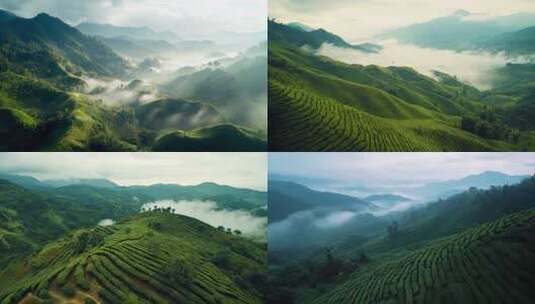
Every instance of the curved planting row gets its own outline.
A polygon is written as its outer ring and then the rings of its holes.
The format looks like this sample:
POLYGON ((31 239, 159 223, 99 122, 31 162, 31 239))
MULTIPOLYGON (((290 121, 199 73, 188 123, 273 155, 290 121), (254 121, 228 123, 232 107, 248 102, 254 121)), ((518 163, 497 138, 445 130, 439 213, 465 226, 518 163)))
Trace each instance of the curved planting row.
POLYGON ((531 286, 535 276, 535 245, 532 240, 535 232, 535 211, 525 211, 501 219, 436 242, 407 256, 375 265, 371 265, 355 273, 348 281, 313 303, 341 303, 444 303, 529 303, 535 296, 535 291, 531 286))
POLYGON ((386 119, 377 118, 351 107, 330 99, 321 97, 294 87, 284 86, 271 82, 269 86, 270 105, 269 109, 270 125, 270 149, 275 150, 281 150, 340 151, 429 151, 433 148, 419 141, 410 131, 401 130, 386 119))

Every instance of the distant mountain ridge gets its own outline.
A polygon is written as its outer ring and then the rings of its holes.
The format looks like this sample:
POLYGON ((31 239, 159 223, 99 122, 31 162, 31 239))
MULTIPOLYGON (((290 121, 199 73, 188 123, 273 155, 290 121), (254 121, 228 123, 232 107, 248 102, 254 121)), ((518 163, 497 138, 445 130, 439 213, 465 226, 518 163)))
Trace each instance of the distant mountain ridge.
POLYGON ((181 40, 175 33, 169 32, 157 32, 148 27, 135 27, 117 26, 109 24, 92 23, 88 22, 84 22, 77 25, 76 28, 87 35, 97 36, 101 36, 109 38, 115 38, 125 36, 134 39, 157 40, 166 40, 170 42, 175 42, 181 40))
POLYGON ((372 46, 371 44, 359 45, 353 45, 347 42, 342 38, 323 29, 318 29, 306 31, 302 27, 297 27, 295 24, 291 25, 287 25, 270 20, 268 23, 268 34, 270 43, 272 42, 283 43, 295 46, 296 47, 309 47, 313 49, 319 49, 324 44, 330 44, 337 47, 353 49, 368 53, 376 53, 381 48, 378 46, 372 46))
POLYGON ((535 14, 531 13, 521 13, 505 16, 497 16, 488 18, 478 19, 479 16, 464 10, 459 10, 450 15, 433 19, 429 21, 400 28, 378 35, 377 38, 384 39, 394 38, 403 43, 409 43, 424 47, 429 47, 441 49, 452 49, 456 50, 469 49, 473 48, 475 44, 504 33, 518 31, 535 25, 535 14))

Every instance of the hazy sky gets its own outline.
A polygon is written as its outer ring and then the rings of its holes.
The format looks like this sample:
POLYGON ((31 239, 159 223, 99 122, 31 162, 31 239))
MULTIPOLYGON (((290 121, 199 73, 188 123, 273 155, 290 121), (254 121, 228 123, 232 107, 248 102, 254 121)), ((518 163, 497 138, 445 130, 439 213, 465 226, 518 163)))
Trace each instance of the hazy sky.
POLYGON ((472 174, 476 174, 486 171, 498 171, 514 175, 526 175, 535 173, 535 153, 269 153, 269 174, 273 173, 306 177, 317 177, 359 182, 360 181, 372 184, 383 183, 403 183, 412 184, 461 178, 472 174))
POLYGON ((213 182, 238 187, 266 190, 267 168, 266 153, 0 153, 0 173, 6 173, 28 175, 43 179, 82 178, 106 178, 123 185, 144 185, 158 183, 173 183, 185 185, 198 184, 204 182, 213 182))
POLYGON ((430 20, 437 17, 449 15, 457 10, 462 9, 482 15, 508 15, 520 12, 535 11, 535 0, 450 0, 446 1, 430 0, 333 0, 329 1, 321 0, 269 0, 269 17, 275 17, 284 22, 299 21, 314 27, 321 27, 343 36, 347 39, 354 41, 372 36, 386 30, 430 20))
POLYGON ((169 30, 189 36, 193 33, 202 33, 222 31, 249 32, 266 30, 267 8, 266 0, 197 0, 193 1, 185 0, 0 0, 0 8, 8 9, 24 17, 31 17, 40 12, 46 12, 72 24, 76 24, 83 21, 87 21, 127 26, 148 26, 158 30, 169 30))

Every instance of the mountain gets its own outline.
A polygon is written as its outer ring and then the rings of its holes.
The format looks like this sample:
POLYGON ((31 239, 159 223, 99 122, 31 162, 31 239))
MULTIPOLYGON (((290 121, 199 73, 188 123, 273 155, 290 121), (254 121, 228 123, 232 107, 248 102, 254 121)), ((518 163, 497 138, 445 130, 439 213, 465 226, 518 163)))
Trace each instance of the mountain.
POLYGON ((119 185, 110 180, 104 179, 60 179, 56 180, 45 180, 42 182, 52 187, 56 187, 56 188, 68 186, 73 185, 82 185, 95 187, 102 188, 115 188, 119 187, 119 185))
POLYGON ((213 201, 217 203, 218 208, 230 210, 243 210, 252 211, 256 209, 265 207, 267 204, 267 193, 248 189, 243 189, 212 183, 202 183, 202 184, 191 186, 185 186, 173 184, 159 184, 147 186, 131 186, 124 189, 133 196, 145 196, 149 197, 154 201, 164 200, 187 201, 197 200, 204 201, 213 201))
POLYGON ((0 9, 0 23, 1 23, 5 22, 10 21, 17 18, 17 16, 9 11, 3 10, 0 9))
POLYGON ((0 299, 5 303, 36 301, 59 301, 64 298, 89 303, 143 303, 147 302, 174 303, 263 303, 261 279, 266 267, 266 246, 245 239, 214 228, 193 218, 161 212, 146 212, 125 219, 115 225, 74 231, 58 240, 51 242, 32 256, 20 260, 12 264, 0 274, 0 299))
POLYGON ((293 212, 278 210, 281 209, 291 208, 292 200, 296 200, 298 206, 308 206, 307 209, 324 208, 334 208, 342 210, 363 211, 368 211, 377 207, 373 204, 354 197, 336 193, 316 191, 302 185, 292 182, 269 180, 268 187, 270 193, 277 193, 280 198, 290 199, 287 201, 274 201, 272 206, 270 201, 270 208, 274 208, 272 212, 282 214, 281 218, 289 217, 293 212))
POLYGON ((535 26, 532 26, 519 31, 504 33, 486 40, 482 42, 478 43, 477 47, 486 51, 490 51, 496 53, 503 52, 510 57, 534 54, 535 52, 535 26))
POLYGON ((157 151, 161 152, 168 151, 200 152, 205 151, 217 151, 222 152, 239 151, 243 152, 266 151, 266 141, 262 138, 266 137, 253 130, 244 127, 240 127, 232 124, 220 124, 208 127, 200 128, 189 131, 176 131, 159 137, 153 146, 153 151, 157 151))
POLYGON ((479 42, 484 41, 498 35, 509 32, 515 32, 534 25, 535 14, 529 13, 521 13, 505 16, 498 16, 486 18, 480 18, 481 16, 466 11, 460 10, 451 15, 434 19, 429 21, 400 28, 381 34, 376 38, 387 39, 395 39, 402 43, 409 43, 424 47, 459 50, 471 49, 479 42))
POLYGON ((304 32, 311 32, 315 30, 315 29, 305 24, 298 22, 290 22, 292 23, 288 23, 287 26, 300 30, 304 32))
POLYGON ((353 49, 368 53, 376 53, 375 49, 364 46, 350 44, 340 37, 323 29, 318 29, 310 31, 305 31, 300 27, 296 27, 295 24, 291 25, 285 25, 270 20, 268 23, 268 38, 270 42, 286 43, 298 47, 302 47, 306 46, 314 49, 318 49, 325 43, 333 45, 337 47, 353 49))
POLYGON ((510 175, 499 172, 491 171, 487 171, 478 174, 472 175, 456 180, 450 180, 442 182, 431 183, 412 190, 412 192, 432 199, 439 198, 446 198, 451 195, 465 191, 473 187, 481 189, 488 189, 494 186, 511 185, 519 183, 530 176, 523 175, 510 175))
POLYGON ((116 26, 109 24, 104 24, 84 22, 76 26, 78 30, 85 34, 93 36, 100 36, 108 38, 126 37, 130 39, 153 40, 162 40, 172 42, 180 41, 180 38, 175 33, 169 32, 157 32, 147 27, 130 27, 116 26))
POLYGON ((48 187, 48 185, 39 180, 35 178, 30 176, 11 174, 0 173, 0 180, 3 180, 28 189, 42 189, 48 187))
POLYGON ((401 257, 394 257, 363 266, 353 273, 345 283, 338 284, 336 288, 328 290, 326 294, 308 302, 313 303, 350 303, 403 302, 410 303, 414 301, 444 303, 448 302, 465 303, 485 302, 522 303, 529 303, 533 293, 527 282, 534 278, 533 271, 526 268, 533 260, 535 226, 533 220, 535 214, 534 210, 526 210, 476 227, 444 239, 438 240, 421 249, 401 257))
POLYGON ((2 55, 2 70, 11 70, 20 73, 27 73, 42 78, 50 79, 59 84, 63 83, 74 74, 85 73, 102 76, 122 76, 129 67, 128 63, 99 41, 83 34, 68 25, 57 18, 41 13, 33 18, 27 19, 18 17, 3 23, 0 29, 0 51, 2 55))

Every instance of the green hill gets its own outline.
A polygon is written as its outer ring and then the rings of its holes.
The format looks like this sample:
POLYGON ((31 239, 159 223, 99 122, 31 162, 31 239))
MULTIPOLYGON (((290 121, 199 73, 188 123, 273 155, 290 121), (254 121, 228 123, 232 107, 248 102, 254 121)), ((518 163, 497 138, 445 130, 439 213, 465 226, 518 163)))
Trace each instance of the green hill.
POLYGON ((244 127, 240 127, 230 124, 222 124, 204 128, 197 129, 190 131, 177 131, 160 137, 154 145, 153 151, 189 151, 193 152, 210 151, 217 151, 221 152, 238 151, 244 152, 249 151, 261 151, 265 150, 266 142, 262 139, 262 135, 244 127))
POLYGON ((492 108, 488 100, 494 99, 507 100, 506 104, 516 104, 519 95, 507 95, 497 92, 482 92, 443 73, 435 72, 434 78, 423 75, 408 67, 392 67, 364 66, 339 62, 296 47, 287 41, 293 37, 287 34, 287 26, 270 21, 270 26, 274 29, 270 34, 269 57, 269 93, 270 150, 279 151, 471 151, 524 150, 533 143, 527 134, 519 131, 505 117, 508 108, 503 106, 504 102, 492 108))
POLYGON ((333 45, 339 47, 353 49, 368 53, 375 53, 381 48, 377 46, 363 45, 353 45, 347 42, 342 38, 323 29, 312 29, 296 23, 291 23, 287 25, 281 24, 270 20, 268 24, 268 32, 269 40, 289 44, 298 47, 309 47, 313 49, 319 49, 324 43, 333 45))
POLYGON ((65 237, 49 244, 29 258, 14 264, 0 274, 0 299, 5 303, 52 301, 57 302, 68 301, 86 303, 263 303, 258 281, 265 269, 265 246, 220 231, 192 218, 160 212, 146 212, 121 221, 116 225, 76 231, 65 237))
POLYGON ((206 124, 210 125, 224 122, 225 120, 219 112, 213 107, 207 104, 191 102, 183 100, 171 99, 164 99, 138 106, 135 110, 136 117, 140 122, 141 126, 148 129, 166 131, 179 129, 187 131, 201 127, 206 124))
POLYGON ((400 258, 395 258, 367 265, 358 270, 344 283, 311 303, 485 303, 529 303, 535 294, 530 284, 535 275, 534 263, 535 249, 532 236, 535 231, 535 212, 531 210, 514 214, 435 242, 426 247, 400 258))

